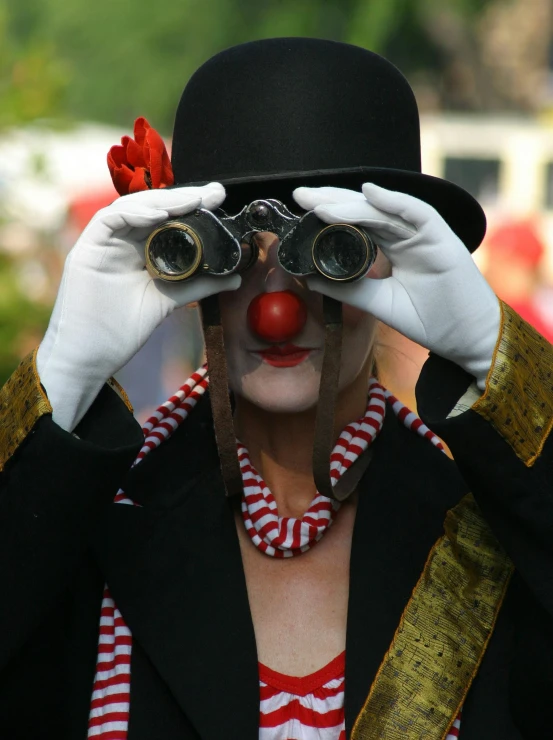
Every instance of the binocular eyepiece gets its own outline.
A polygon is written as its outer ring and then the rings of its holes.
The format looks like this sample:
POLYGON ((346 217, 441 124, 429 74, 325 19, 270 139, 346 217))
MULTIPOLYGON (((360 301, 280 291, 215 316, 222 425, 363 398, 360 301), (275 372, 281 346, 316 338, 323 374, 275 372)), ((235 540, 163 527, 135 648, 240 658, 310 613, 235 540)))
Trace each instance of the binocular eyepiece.
POLYGON ((317 274, 334 281, 351 281, 364 277, 376 259, 377 247, 365 229, 347 224, 324 225, 312 210, 299 217, 290 212, 279 200, 255 200, 235 216, 228 216, 221 208, 214 212, 201 208, 183 218, 165 222, 151 233, 146 244, 146 266, 152 276, 168 281, 181 281, 200 275, 222 276, 244 271, 255 263, 258 253, 255 237, 259 232, 272 232, 279 238, 278 261, 288 273, 300 277, 317 274))

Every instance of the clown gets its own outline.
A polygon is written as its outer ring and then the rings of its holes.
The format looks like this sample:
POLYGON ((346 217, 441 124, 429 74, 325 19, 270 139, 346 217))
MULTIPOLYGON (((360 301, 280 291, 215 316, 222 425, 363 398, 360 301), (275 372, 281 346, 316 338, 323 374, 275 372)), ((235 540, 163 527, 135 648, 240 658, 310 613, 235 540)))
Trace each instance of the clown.
MULTIPOLYGON (((469 255, 483 239, 486 221, 479 205, 458 186, 421 173, 418 113, 410 85, 388 61, 360 48, 328 41, 295 38, 257 41, 222 52, 202 66, 187 84, 177 111, 171 165, 155 133, 139 120, 135 143, 127 139, 110 153, 110 168, 122 197, 96 214, 69 255, 48 330, 40 346, 16 371, 0 395, 2 490, 0 505, 6 605, 2 612, 0 723, 6 737, 198 740, 310 740, 542 738, 551 727, 547 700, 553 688, 553 441, 553 348, 494 294, 469 255), (246 266, 180 280, 163 280, 147 271, 146 243, 166 221, 216 217, 221 224, 260 202, 297 222, 304 217, 367 235, 375 248, 363 274, 344 281, 314 270, 300 275, 286 268, 277 227, 238 235, 238 249, 255 247, 246 266), (134 356, 160 322, 174 309, 200 301, 209 361, 139 430, 113 375, 134 356), (380 385, 374 356, 378 321, 431 350, 416 387, 421 420, 380 385), (455 463, 443 453, 441 438, 450 446, 455 463)), ((223 243, 213 236, 210 248, 221 255, 223 243)))

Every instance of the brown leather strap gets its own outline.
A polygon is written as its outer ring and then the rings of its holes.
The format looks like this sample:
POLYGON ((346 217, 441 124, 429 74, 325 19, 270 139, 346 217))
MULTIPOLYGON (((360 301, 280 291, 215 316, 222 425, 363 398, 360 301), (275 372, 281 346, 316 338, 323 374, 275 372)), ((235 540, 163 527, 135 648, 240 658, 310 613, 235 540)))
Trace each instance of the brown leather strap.
POLYGON ((317 491, 323 495, 341 502, 348 498, 355 488, 369 464, 372 454, 370 447, 350 466, 333 487, 330 475, 330 460, 335 441, 335 413, 338 396, 342 342, 342 303, 323 295, 323 309, 325 325, 325 344, 315 428, 313 455, 313 473, 317 491))
POLYGON ((325 342, 314 437, 313 458, 313 472, 314 480, 318 493, 331 498, 335 497, 330 477, 330 455, 334 445, 335 408, 338 391, 338 385, 341 363, 342 333, 342 304, 338 301, 323 295, 323 308, 325 327, 325 342))
POLYGON ((227 496, 241 495, 243 491, 243 482, 236 447, 236 439, 229 393, 227 368, 218 294, 201 300, 201 313, 209 375, 209 390, 216 441, 218 449, 221 469, 227 496))

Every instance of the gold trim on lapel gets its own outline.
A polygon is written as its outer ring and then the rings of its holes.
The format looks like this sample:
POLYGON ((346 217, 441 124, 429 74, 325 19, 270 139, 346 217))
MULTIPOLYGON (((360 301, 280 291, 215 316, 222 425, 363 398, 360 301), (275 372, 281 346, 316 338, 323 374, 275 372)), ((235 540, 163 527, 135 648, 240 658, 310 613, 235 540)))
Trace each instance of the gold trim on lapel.
POLYGON ((545 442, 553 427, 553 346, 505 303, 500 302, 502 313, 501 329, 483 396, 471 408, 489 422, 508 443, 516 454, 528 467, 532 466, 542 451, 545 442))
POLYGON ((419 581, 403 614, 398 628, 352 731, 352 740, 442 740, 447 734, 464 700, 484 654, 508 585, 512 569, 511 563, 491 532, 472 496, 468 494, 446 516, 444 536, 439 539, 431 551, 419 581))

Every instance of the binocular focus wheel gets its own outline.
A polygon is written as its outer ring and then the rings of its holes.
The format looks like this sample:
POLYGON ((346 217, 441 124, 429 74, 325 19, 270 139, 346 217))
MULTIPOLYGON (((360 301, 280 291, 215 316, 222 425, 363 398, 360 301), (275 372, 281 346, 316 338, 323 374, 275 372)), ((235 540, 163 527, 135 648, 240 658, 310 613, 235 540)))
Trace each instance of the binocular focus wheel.
POLYGON ((202 242, 196 231, 186 224, 174 221, 165 223, 153 231, 146 242, 145 251, 146 267, 151 274, 165 281, 183 281, 196 273, 202 262, 203 256, 203 247, 202 242), (186 265, 178 266, 176 261, 184 256, 182 249, 183 245, 193 250, 192 259, 188 261, 186 265), (170 237, 178 242, 173 245, 175 249, 174 263, 169 262, 167 244, 170 237), (165 234, 164 244, 162 244, 160 238, 161 234, 165 234), (159 246, 159 254, 156 254, 156 246, 159 246))
POLYGON ((313 242, 312 249, 312 259, 316 269, 325 278, 338 282, 353 281, 366 273, 374 260, 377 248, 365 231, 350 224, 330 224, 319 232, 313 242), (335 231, 339 236, 341 244, 338 249, 331 244, 326 260, 332 260, 334 265, 325 264, 324 241, 329 239, 335 231), (340 263, 336 256, 340 254, 340 249, 351 264, 340 263), (358 254, 353 254, 356 249, 358 254))

